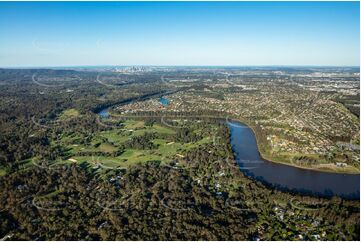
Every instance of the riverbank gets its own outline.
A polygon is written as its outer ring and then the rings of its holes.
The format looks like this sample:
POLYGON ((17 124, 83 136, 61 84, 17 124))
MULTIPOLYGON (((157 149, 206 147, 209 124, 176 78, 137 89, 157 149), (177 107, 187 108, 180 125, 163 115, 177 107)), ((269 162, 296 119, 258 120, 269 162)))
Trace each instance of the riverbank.
MULTIPOLYGON (((331 163, 325 164, 318 164, 315 166, 304 166, 297 164, 278 159, 279 158, 269 155, 270 151, 267 147, 268 146, 264 145, 264 149, 268 150, 267 151, 263 151, 263 145, 262 148, 259 139, 260 141, 260 135, 252 124, 246 120, 244 120, 241 118, 236 118, 228 119, 228 117, 227 116, 226 121, 230 120, 243 123, 249 127, 252 131, 256 138, 257 147, 261 158, 269 162, 285 165, 298 168, 300 169, 311 170, 321 172, 335 173, 342 174, 349 174, 353 175, 360 174, 360 171, 355 167, 350 166, 346 167, 338 167, 335 165, 331 163)), ((220 117, 215 117, 213 118, 218 118, 223 119, 220 117)))
MULTIPOLYGON (((246 122, 239 119, 233 119, 230 121, 226 118, 216 117, 212 115, 207 118, 216 118, 224 122, 228 123, 231 131, 231 143, 235 156, 236 161, 239 161, 240 167, 246 175, 271 186, 283 191, 289 191, 298 192, 303 194, 329 197, 332 196, 339 196, 346 199, 359 199, 359 174, 348 172, 337 172, 321 169, 308 168, 276 161, 266 156, 259 151, 261 145, 259 139, 256 134, 257 129, 251 125, 247 125, 246 122), (250 161, 256 161, 250 167, 250 161)), ((203 116, 197 116, 199 119, 203 116)), ((141 118, 139 115, 137 118, 141 118)))
POLYGON ((278 161, 277 157, 273 157, 269 155, 265 152, 260 149, 261 144, 260 146, 259 140, 260 135, 253 126, 253 125, 246 121, 247 120, 237 119, 232 119, 230 120, 237 121, 243 123, 249 127, 255 135, 259 153, 260 153, 261 158, 269 162, 285 165, 298 168, 300 169, 311 170, 315 171, 332 173, 345 174, 349 174, 353 175, 360 174, 360 171, 356 169, 358 168, 352 167, 337 167, 331 163, 327 164, 318 164, 317 167, 311 166, 303 166, 296 164, 279 160, 278 161))
POLYGON ((258 145, 264 145, 265 137, 262 132, 257 126, 253 129, 261 133, 261 140, 257 142, 256 136, 253 130, 243 122, 234 121, 227 122, 230 132, 230 139, 236 162, 244 174, 249 177, 260 182, 269 187, 282 191, 320 197, 328 197, 337 196, 346 199, 359 199, 359 189, 360 176, 357 174, 350 174, 330 172, 325 172, 317 170, 305 169, 302 167, 298 167, 277 162, 273 162, 268 159, 263 159, 258 149, 258 145))

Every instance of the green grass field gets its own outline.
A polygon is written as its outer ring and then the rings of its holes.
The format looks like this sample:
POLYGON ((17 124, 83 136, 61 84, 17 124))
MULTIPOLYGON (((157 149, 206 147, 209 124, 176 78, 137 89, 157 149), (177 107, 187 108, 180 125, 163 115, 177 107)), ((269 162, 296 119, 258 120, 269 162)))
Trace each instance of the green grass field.
MULTIPOLYGON (((184 152, 197 147, 203 144, 214 142, 207 132, 207 135, 203 134, 203 138, 197 142, 187 143, 182 144, 173 140, 177 130, 160 124, 155 124, 152 126, 145 126, 144 121, 134 120, 128 120, 124 122, 122 127, 108 131, 103 131, 98 133, 94 136, 89 144, 81 144, 78 137, 75 135, 71 136, 63 136, 60 145, 67 147, 69 150, 70 160, 64 162, 73 162, 80 163, 87 162, 94 166, 101 164, 103 168, 125 168, 131 165, 143 163, 152 160, 159 160, 163 163, 168 163, 176 157, 181 157, 184 152), (147 133, 156 133, 159 137, 152 140, 152 143, 158 146, 156 149, 127 149, 120 155, 115 157, 111 156, 87 155, 76 155, 80 152, 104 152, 111 153, 117 151, 120 145, 134 137, 141 136, 147 133)), ((202 134, 202 129, 196 129, 194 133, 202 134)))
POLYGON ((79 117, 80 115, 79 111, 75 109, 68 109, 64 111, 63 112, 59 117, 60 120, 63 120, 75 118, 79 117))
POLYGON ((4 170, 6 169, 0 168, 0 177, 6 175, 7 172, 4 170))

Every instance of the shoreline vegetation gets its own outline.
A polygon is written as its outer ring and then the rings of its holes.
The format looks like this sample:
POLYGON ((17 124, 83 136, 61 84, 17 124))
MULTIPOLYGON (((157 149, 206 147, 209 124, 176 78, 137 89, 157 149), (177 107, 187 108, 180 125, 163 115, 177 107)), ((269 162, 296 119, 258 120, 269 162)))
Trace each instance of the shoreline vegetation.
MULTIPOLYGON (((329 164, 340 166, 344 163, 358 168, 359 152, 346 145, 355 135, 355 144, 360 142, 355 132, 359 130, 358 120, 351 119, 348 112, 315 101, 325 101, 334 94, 324 93, 322 97, 315 97, 306 88, 314 84, 312 74, 319 75, 318 69, 281 68, 190 68, 156 67, 149 69, 141 67, 128 69, 97 69, 81 71, 26 69, 2 69, 0 77, 4 95, 0 102, 1 114, 0 157, 0 238, 16 240, 149 240, 153 239, 194 240, 359 240, 360 208, 359 175, 313 172, 276 164, 276 160, 253 166, 246 163, 253 160, 259 161, 269 153, 285 161, 301 165, 329 164), (316 126, 326 129, 305 129, 306 141, 316 141, 312 144, 295 138, 301 126, 289 127, 297 116, 284 120, 279 114, 280 110, 293 111, 299 107, 313 112, 305 114, 305 122, 309 120, 319 121, 316 126), (132 99, 134 103, 109 108, 110 116, 104 118, 93 112, 94 108, 132 99), (160 104, 158 96, 148 96, 166 89, 183 90, 167 96, 170 104, 166 107, 160 104), (232 128, 228 118, 246 125, 253 130, 232 128), (238 154, 244 154, 244 167, 236 165, 238 154), (294 79, 289 88, 289 77, 296 76, 302 88, 296 87, 294 79), (272 127, 290 131, 290 135, 281 136, 283 132, 274 131, 272 127), (275 146, 281 139, 292 146, 275 146), (267 139, 269 135, 280 136, 275 142, 267 139), (323 146, 318 133, 327 135, 323 146), (252 175, 264 174, 264 179, 253 179, 252 175), (275 117, 284 122, 264 122, 275 117), (336 144, 339 139, 345 147, 336 144), (97 78, 101 73, 103 82, 97 78)), ((355 71, 320 69, 328 77, 315 84, 321 88, 347 81, 353 86, 349 91, 356 91, 355 71)), ((352 101, 359 103, 352 94, 352 101)))
MULTIPOLYGON (((304 166, 295 164, 290 162, 286 162, 277 160, 276 161, 277 157, 273 157, 263 151, 263 149, 267 149, 264 145, 260 144, 260 135, 256 130, 254 126, 245 120, 244 120, 240 118, 237 119, 233 118, 232 121, 235 121, 240 122, 250 127, 255 136, 258 150, 261 157, 263 159, 266 161, 274 163, 279 164, 295 167, 301 169, 311 170, 320 172, 335 173, 342 174, 359 175, 361 171, 354 167, 349 167, 351 168, 346 170, 344 167, 336 167, 326 166, 322 167, 304 166)), ((326 165, 330 165, 328 164, 323 164, 326 165)), ((322 164, 318 164, 318 166, 320 165, 322 164)))
MULTIPOLYGON (((242 123, 248 126, 252 131, 256 138, 257 148, 262 159, 266 161, 278 164, 285 165, 302 169, 315 171, 322 172, 342 174, 359 175, 361 171, 354 167, 350 166, 346 167, 337 167, 330 163, 326 164, 316 164, 317 167, 309 165, 307 166, 300 165, 293 163, 278 160, 278 158, 266 153, 270 151, 266 144, 261 144, 260 140, 260 136, 261 136, 252 123, 252 122, 241 118, 240 116, 236 118, 226 118, 225 121, 234 121, 242 123)), ((219 119, 223 119, 225 118, 215 116, 214 118, 219 119)), ((211 118, 211 116, 207 116, 206 118, 211 118)), ((117 115, 111 114, 115 117, 117 115)), ((111 105, 111 107, 115 105, 111 105)), ((96 112, 97 114, 100 112, 96 112)), ((137 117, 136 115, 133 117, 137 117)))
MULTIPOLYGON (((294 168, 283 166, 287 164, 276 164, 279 162, 274 162, 264 158, 259 151, 259 146, 263 144, 256 139, 255 130, 261 132, 261 141, 267 142, 264 138, 265 136, 255 123, 255 127, 246 126, 245 122, 233 117, 225 117, 224 114, 222 119, 219 115, 208 115, 204 116, 192 115, 192 113, 183 114, 177 116, 173 114, 167 115, 160 115, 158 112, 155 117, 150 115, 146 112, 141 112, 139 113, 135 113, 130 116, 123 116, 124 119, 133 118, 137 120, 149 119, 154 121, 152 122, 159 122, 160 116, 162 117, 161 125, 164 124, 163 117, 169 118, 175 122, 182 122, 182 120, 186 119, 188 124, 198 123, 197 120, 211 121, 211 119, 221 124, 229 129, 231 134, 233 133, 232 126, 237 124, 244 127, 251 127, 252 132, 248 130, 245 134, 236 132, 236 136, 230 137, 228 138, 232 145, 232 155, 240 154, 246 152, 248 159, 264 160, 265 166, 263 169, 264 172, 268 172, 269 168, 275 173, 282 171, 280 174, 286 174, 288 171, 298 173, 303 173, 307 176, 309 169, 305 169, 302 167, 296 167, 294 168), (247 146, 252 145, 253 155, 247 153, 247 150, 238 150, 236 145, 245 142, 247 143, 243 144, 247 146), (273 162, 277 166, 275 166, 268 162, 273 162), (249 139, 254 140, 249 143, 249 139), (274 166, 274 170, 271 169, 274 166), (244 137, 245 141, 242 137, 244 137), (305 170, 298 170, 303 169, 305 170)), ((295 187, 286 180, 273 181, 271 177, 269 179, 265 177, 266 185, 271 185, 268 187, 278 187, 280 190, 288 192, 292 190, 309 195, 311 194, 318 196, 328 196, 328 194, 313 187, 305 185, 305 187, 301 189, 295 187), (291 188, 287 187, 290 184, 291 188), (274 186, 271 184, 277 184, 274 186)), ((312 174, 315 176, 328 176, 328 174, 337 176, 338 181, 343 181, 343 176, 347 176, 347 179, 358 179, 355 174, 329 172, 321 173, 325 171, 315 170, 312 174), (341 176, 336 174, 342 174, 341 176)), ((343 195, 345 190, 342 190, 334 196, 344 196, 345 199, 355 199, 352 197, 347 195, 343 195)), ((322 184, 322 187, 338 190, 338 186, 332 187, 327 186, 331 184, 327 182, 322 184)), ((109 116, 114 116, 114 120, 119 120, 120 116, 112 114, 109 116)), ((259 181, 255 176, 252 180, 259 181)), ((232 161, 236 161, 237 158, 232 159, 232 161)), ((240 171, 246 175, 248 174, 242 171, 240 171)), ((352 189, 351 193, 347 192, 347 194, 351 194, 353 191, 352 189)), ((302 175, 299 179, 303 179, 302 175)), ((236 167, 241 170, 239 166, 236 167)), ((337 183, 331 182, 333 184, 337 183)))

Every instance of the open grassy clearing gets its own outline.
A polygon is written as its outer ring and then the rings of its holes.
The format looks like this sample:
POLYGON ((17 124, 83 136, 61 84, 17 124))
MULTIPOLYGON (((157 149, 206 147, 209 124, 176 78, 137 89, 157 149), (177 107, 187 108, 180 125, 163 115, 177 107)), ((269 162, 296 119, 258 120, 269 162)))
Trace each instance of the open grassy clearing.
POLYGON ((75 118, 79 117, 80 115, 79 111, 75 109, 68 109, 64 111, 63 112, 59 117, 59 120, 63 120, 75 118))
POLYGON ((272 155, 266 154, 262 154, 262 157, 267 160, 277 163, 280 163, 306 169, 316 170, 326 172, 338 173, 357 174, 359 173, 359 169, 353 166, 349 165, 345 167, 340 167, 335 164, 335 162, 342 162, 342 160, 335 159, 331 162, 324 159, 318 154, 306 154, 306 155, 298 153, 283 152, 277 155, 273 154, 272 155), (317 160, 317 164, 308 164, 296 163, 294 160, 295 157, 299 157, 301 156, 313 158, 317 160))
POLYGON ((98 163, 114 168, 120 167, 126 167, 130 165, 138 164, 143 163, 147 161, 154 160, 159 160, 165 164, 169 162, 176 157, 181 158, 183 153, 202 144, 212 141, 210 137, 207 137, 195 143, 189 143, 183 144, 175 142, 169 142, 163 139, 154 139, 153 142, 159 145, 157 149, 147 150, 130 149, 126 149, 121 155, 116 157, 94 156, 74 156, 70 158, 76 160, 79 162, 88 162, 95 165, 98 163))
MULTIPOLYGON (((146 126, 144 121, 134 120, 128 120, 123 122, 122 126, 113 130, 103 131, 96 134, 89 140, 85 142, 78 136, 74 134, 67 136, 62 134, 60 142, 54 142, 53 145, 58 145, 62 146, 68 151, 69 159, 55 163, 70 163, 74 162, 80 164, 85 162, 89 163, 94 167, 99 166, 103 168, 125 168, 128 166, 141 163, 152 160, 158 160, 165 164, 177 158, 182 158, 184 153, 203 144, 209 143, 213 142, 212 132, 206 132, 198 127, 192 127, 192 134, 197 134, 201 138, 195 142, 182 143, 176 140, 177 129, 173 128, 157 123, 151 126, 146 126), (148 133, 154 133, 156 138, 152 138, 150 142, 154 144, 156 148, 148 149, 139 149, 126 147, 123 151, 122 147, 133 139, 142 137, 148 133), (119 154, 111 155, 115 152, 119 152, 119 154), (102 152, 106 153, 103 156, 102 152)), ((212 130, 216 130, 216 126, 212 126, 212 130)), ((192 123, 187 125, 191 127, 192 123)))
POLYGON ((5 169, 1 167, 0 168, 0 177, 6 175, 7 173, 5 169))

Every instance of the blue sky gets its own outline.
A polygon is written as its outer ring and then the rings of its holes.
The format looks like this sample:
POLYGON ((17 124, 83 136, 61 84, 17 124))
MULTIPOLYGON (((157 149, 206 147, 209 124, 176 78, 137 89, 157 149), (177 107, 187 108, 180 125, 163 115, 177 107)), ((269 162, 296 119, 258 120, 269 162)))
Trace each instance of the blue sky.
POLYGON ((0 66, 6 67, 25 66, 133 65, 306 65, 359 66, 360 53, 360 10, 359 2, 50 2, 0 2, 0 66))

